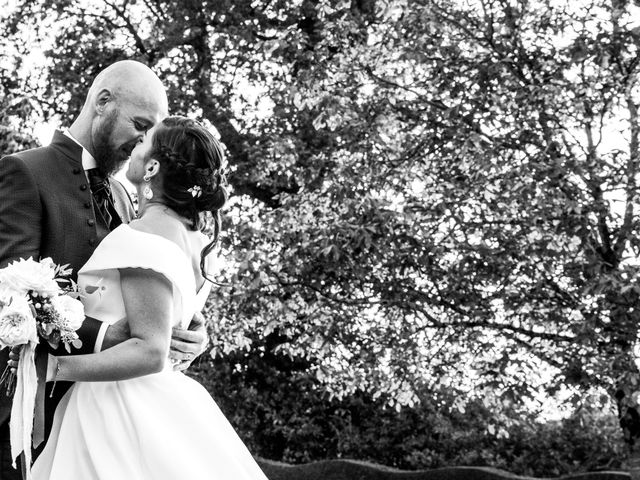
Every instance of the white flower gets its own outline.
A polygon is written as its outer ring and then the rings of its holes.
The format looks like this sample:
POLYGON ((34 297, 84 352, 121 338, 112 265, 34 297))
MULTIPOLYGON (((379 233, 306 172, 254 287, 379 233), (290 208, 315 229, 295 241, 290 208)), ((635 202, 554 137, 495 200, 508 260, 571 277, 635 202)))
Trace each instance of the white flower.
POLYGON ((0 309, 0 347, 11 347, 28 343, 29 341, 38 342, 38 338, 36 328, 36 322, 26 297, 22 296, 13 296, 11 303, 4 306, 0 309))
POLYGON ((37 262, 30 258, 15 261, 0 271, 0 283, 9 288, 19 293, 24 294, 31 290, 41 295, 55 295, 60 289, 54 278, 56 273, 56 266, 49 257, 37 262))
POLYGON ((83 304, 78 300, 67 295, 59 295, 51 298, 51 304, 56 312, 66 321, 70 329, 75 330, 79 329, 85 318, 85 317, 83 304))
POLYGON ((2 305, 8 304, 11 300, 13 296, 20 295, 15 291, 9 288, 9 286, 3 283, 0 283, 0 309, 2 305))
POLYGON ((191 193, 194 198, 199 198, 202 194, 202 189, 199 185, 195 185, 187 190, 191 193))

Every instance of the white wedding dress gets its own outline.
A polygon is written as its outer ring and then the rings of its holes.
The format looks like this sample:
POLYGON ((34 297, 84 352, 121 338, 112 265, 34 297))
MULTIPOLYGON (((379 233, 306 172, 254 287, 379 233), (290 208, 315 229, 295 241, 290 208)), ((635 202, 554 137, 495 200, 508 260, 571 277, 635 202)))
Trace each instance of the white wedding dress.
MULTIPOLYGON (((267 480, 265 476, 209 394, 200 384, 181 373, 173 371, 168 360, 165 369, 159 373, 122 381, 106 382, 76 382, 63 398, 57 408, 51 434, 43 451, 31 469, 35 480, 176 480, 180 479, 267 480)), ((136 230, 122 224, 105 238, 79 273, 79 286, 89 293, 83 301, 87 315, 111 324, 125 317, 118 268, 140 268, 153 270, 162 274, 172 282, 175 307, 175 324, 186 328, 195 312, 201 310, 211 287, 209 282, 196 294, 196 283, 190 260, 178 245, 160 236, 136 230)))

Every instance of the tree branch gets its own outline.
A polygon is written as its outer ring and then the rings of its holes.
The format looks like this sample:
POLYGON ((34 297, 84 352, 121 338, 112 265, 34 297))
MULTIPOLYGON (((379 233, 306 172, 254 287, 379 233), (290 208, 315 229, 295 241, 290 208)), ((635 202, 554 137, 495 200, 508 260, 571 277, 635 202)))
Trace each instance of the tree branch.
MULTIPOLYGON (((137 47, 140 52, 147 58, 149 62, 153 62, 155 56, 149 50, 142 39, 139 35, 135 27, 132 23, 128 16, 126 15, 124 10, 119 9, 115 4, 105 0, 105 4, 112 8, 115 11, 116 15, 124 21, 126 29, 132 36, 137 47)), ((126 9, 126 3, 125 6, 126 9)))
POLYGON ((638 168, 639 154, 639 142, 640 128, 638 111, 638 107, 633 99, 632 90, 635 86, 635 81, 636 77, 634 74, 627 87, 626 94, 626 102, 629 115, 630 134, 629 147, 630 152, 626 166, 626 186, 625 211, 623 217, 623 222, 619 232, 615 243, 614 250, 617 256, 621 257, 623 254, 634 226, 634 200, 637 188, 636 177, 638 168))
POLYGON ((417 330, 423 330, 427 328, 438 328, 443 329, 454 328, 488 329, 498 331, 506 331, 524 335, 530 338, 536 338, 558 342, 573 343, 576 337, 554 333, 534 331, 526 328, 504 323, 500 323, 482 320, 465 320, 448 322, 444 322, 436 318, 415 302, 401 301, 378 300, 372 297, 357 299, 340 298, 308 283, 300 281, 286 281, 276 276, 280 284, 287 287, 296 286, 300 286, 310 290, 333 302, 350 306, 376 305, 380 305, 397 308, 421 315, 428 323, 423 327, 417 330))

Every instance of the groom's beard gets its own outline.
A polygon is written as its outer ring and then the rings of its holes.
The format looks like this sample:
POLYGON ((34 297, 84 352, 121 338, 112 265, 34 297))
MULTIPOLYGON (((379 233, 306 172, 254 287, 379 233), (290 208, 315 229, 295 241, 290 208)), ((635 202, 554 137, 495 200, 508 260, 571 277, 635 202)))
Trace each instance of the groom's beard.
POLYGON ((129 156, 131 151, 137 140, 134 140, 131 147, 127 144, 119 146, 113 146, 111 139, 118 117, 118 111, 112 111, 105 119, 98 130, 94 139, 95 157, 96 163, 98 168, 104 176, 108 176, 118 171, 124 164, 129 156))

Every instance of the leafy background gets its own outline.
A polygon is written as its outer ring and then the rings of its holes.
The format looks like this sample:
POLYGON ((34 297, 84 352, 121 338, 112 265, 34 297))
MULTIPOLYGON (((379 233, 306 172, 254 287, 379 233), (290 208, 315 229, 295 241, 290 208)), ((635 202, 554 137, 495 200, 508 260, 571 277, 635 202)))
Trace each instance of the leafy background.
POLYGON ((93 76, 113 61, 131 57, 152 66, 168 87, 171 112, 193 116, 215 127, 228 151, 233 198, 228 207, 220 250, 220 283, 207 304, 212 351, 191 370, 208 388, 255 455, 295 463, 327 458, 360 458, 408 469, 456 465, 491 465, 522 474, 543 476, 624 466, 633 456, 640 429, 638 373, 634 351, 638 326, 638 206, 639 6, 631 0, 388 0, 90 1, 12 0, 3 11, 0 57, 0 151, 6 153, 36 144, 34 126, 43 122, 68 125, 78 112, 93 76))

